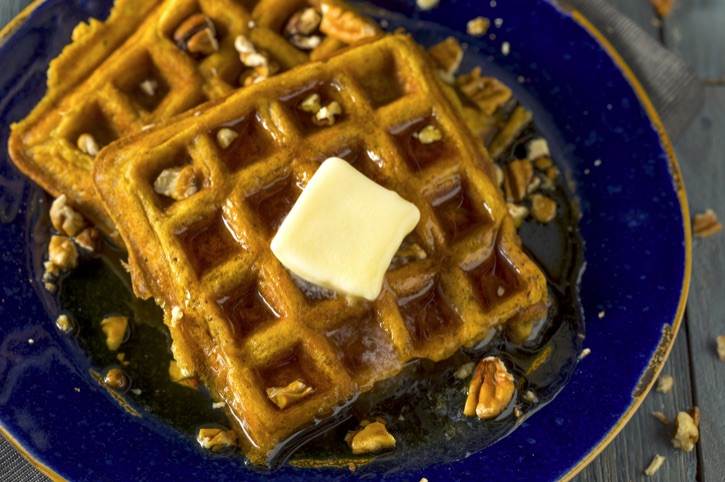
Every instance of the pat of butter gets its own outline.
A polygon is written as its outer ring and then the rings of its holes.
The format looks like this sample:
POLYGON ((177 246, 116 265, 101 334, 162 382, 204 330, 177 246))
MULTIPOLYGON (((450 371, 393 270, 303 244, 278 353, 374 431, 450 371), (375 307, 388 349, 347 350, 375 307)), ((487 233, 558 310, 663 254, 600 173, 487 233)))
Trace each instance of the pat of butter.
POLYGON ((372 300, 376 299, 381 291, 385 272, 406 235, 414 229, 420 218, 420 213, 415 205, 405 200, 396 193, 382 187, 366 177, 342 159, 333 157, 326 160, 318 169, 283 222, 271 243, 272 252, 289 270, 305 280, 323 287, 372 300))

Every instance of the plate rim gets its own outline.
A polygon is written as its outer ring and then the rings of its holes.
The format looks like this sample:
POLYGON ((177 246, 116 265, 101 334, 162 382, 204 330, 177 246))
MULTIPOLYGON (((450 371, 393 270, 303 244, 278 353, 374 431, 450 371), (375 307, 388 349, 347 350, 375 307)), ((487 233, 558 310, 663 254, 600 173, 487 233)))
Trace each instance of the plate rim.
MULTIPOLYGON (((638 78, 625 60, 606 37, 586 16, 573 6, 560 0, 545 0, 554 8, 569 15, 571 19, 591 36, 611 59, 632 89, 643 108, 652 126, 656 131, 665 155, 682 217, 684 240, 684 269, 680 291, 680 297, 671 324, 663 323, 663 333, 657 348, 650 358, 648 366, 640 377, 630 406, 596 446, 561 478, 562 481, 570 481, 596 458, 610 444, 633 417, 650 391, 670 354, 684 318, 691 280, 692 258, 692 240, 690 212, 681 171, 671 140, 649 95, 638 78)), ((8 432, 4 426, 0 425, 0 433, 16 451, 40 472, 54 481, 67 481, 50 467, 34 457, 8 432)), ((22 27, 35 10, 50 0, 33 0, 0 31, 0 48, 22 27)))

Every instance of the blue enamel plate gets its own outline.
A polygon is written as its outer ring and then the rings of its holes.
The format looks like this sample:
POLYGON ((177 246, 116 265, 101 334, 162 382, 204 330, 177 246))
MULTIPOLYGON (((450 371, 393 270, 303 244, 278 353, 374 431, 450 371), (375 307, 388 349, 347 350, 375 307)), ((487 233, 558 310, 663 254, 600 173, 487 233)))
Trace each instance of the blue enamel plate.
MULTIPOLYGON (((510 86, 519 100, 531 111, 554 156, 575 192, 581 212, 580 232, 585 242, 586 268, 581 279, 581 302, 587 325, 583 347, 592 351, 573 368, 570 381, 553 401, 532 415, 507 437, 484 449, 447 463, 421 461, 416 468, 390 473, 364 473, 397 481, 440 480, 551 480, 571 478, 604 448, 635 412, 666 359, 683 315, 690 273, 689 216, 679 170, 663 128, 647 96, 620 57, 581 15, 545 0, 488 1, 474 0, 441 0, 441 5, 427 12, 418 11, 412 2, 378 0, 378 6, 369 6, 389 29, 402 25, 426 46, 454 34, 467 48, 463 71, 478 65, 510 86), (467 36, 466 23, 479 15, 492 20, 486 36, 467 36), (383 5, 390 13, 375 10, 383 5)), ((100 368, 74 338, 61 334, 53 324, 60 308, 38 281, 34 244, 40 242, 34 227, 47 206, 41 192, 15 169, 5 152, 11 124, 24 118, 44 94, 48 64, 70 40, 73 26, 91 17, 106 18, 112 0, 47 0, 37 2, 3 32, 0 44, 0 117, 2 151, 0 155, 0 270, 0 430, 43 471, 55 478, 82 481, 113 480, 249 480, 358 479, 362 475, 345 470, 286 466, 272 474, 255 472, 244 465, 242 456, 216 456, 201 449, 194 438, 167 424, 148 407, 122 403, 96 380, 100 368)))

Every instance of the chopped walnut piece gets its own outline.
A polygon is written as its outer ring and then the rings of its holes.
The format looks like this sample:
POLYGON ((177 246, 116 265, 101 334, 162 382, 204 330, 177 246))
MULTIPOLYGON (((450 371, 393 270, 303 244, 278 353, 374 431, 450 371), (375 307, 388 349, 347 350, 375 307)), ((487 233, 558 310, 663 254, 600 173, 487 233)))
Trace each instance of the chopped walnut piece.
POLYGON ((219 50, 219 44, 216 35, 216 29, 214 23, 211 18, 202 13, 198 13, 190 16, 185 21, 181 23, 174 33, 173 38, 179 48, 187 53, 198 56, 207 56, 219 50))
POLYGON ((100 237, 100 233, 97 228, 91 227, 87 227, 80 232, 75 238, 75 240, 79 247, 89 252, 95 252, 97 248, 100 237))
POLYGON ((527 189, 533 178, 533 167, 532 162, 526 159, 513 161, 506 166, 506 174, 504 184, 506 199, 518 202, 523 200, 527 193, 527 189))
POLYGON ((662 375, 657 379, 656 391, 662 393, 667 393, 673 388, 674 384, 674 378, 670 375, 662 375))
POLYGON ((128 325, 128 318, 124 316, 111 316, 102 320, 100 324, 103 332, 106 337, 106 344, 109 350, 113 351, 117 351, 122 343, 126 340, 128 325))
POLYGON ((721 336, 723 335, 717 337, 716 341, 717 345, 717 351, 719 358, 721 361, 725 361, 725 336, 721 336))
POLYGON ((650 2, 656 10, 657 14, 660 18, 664 18, 668 16, 671 12, 673 6, 674 0, 650 0, 650 2))
POLYGON ((368 422, 364 421, 361 425, 362 429, 353 433, 348 435, 346 439, 354 454, 361 454, 377 452, 381 450, 395 447, 396 443, 395 439, 388 431, 383 421, 368 422))
POLYGON ((530 141, 526 144, 527 158, 533 161, 543 157, 550 157, 550 152, 548 142, 543 138, 535 138, 530 141))
POLYGON ((233 430, 227 430, 216 427, 204 427, 199 430, 197 437, 198 443, 204 448, 212 452, 216 453, 232 449, 237 446, 237 436, 233 430))
POLYGON ((349 44, 377 36, 379 32, 375 25, 366 19, 354 12, 340 6, 328 3, 323 0, 321 5, 322 19, 319 28, 321 32, 333 38, 349 44))
POLYGON ((200 384, 197 378, 184 373, 182 371, 175 360, 171 360, 168 371, 169 377, 172 382, 194 389, 199 389, 200 384))
POLYGON ((61 195, 52 202, 50 209, 50 219, 53 226, 60 234, 68 236, 74 236, 80 232, 85 225, 85 222, 81 214, 80 214, 68 204, 66 195, 61 195))
POLYGON ((158 81, 151 79, 146 79, 139 84, 139 87, 142 92, 148 96, 151 97, 155 96, 158 88, 158 81))
MULTIPOLYGON (((676 448, 680 448, 688 452, 692 451, 699 438, 699 430, 697 424, 691 414, 682 411, 677 414, 674 423, 675 433, 671 441, 673 446, 676 448)), ((697 413, 699 420, 699 410, 697 413)))
POLYGON ((662 424, 667 425, 669 425, 673 422, 662 412, 656 411, 652 413, 653 416, 659 420, 662 424))
POLYGON ((74 327, 73 323, 69 317, 65 314, 61 314, 56 320, 55 325, 60 331, 64 333, 68 333, 72 332, 74 327))
POLYGON ((416 6, 421 10, 425 11, 430 10, 438 6, 440 0, 416 0, 416 6))
POLYGON ((476 415, 481 419, 488 419, 496 417, 505 410, 512 400, 515 389, 514 378, 499 357, 488 357, 481 360, 476 367, 469 388, 468 396, 465 404, 464 415, 469 416, 476 415))
POLYGON ((438 128, 433 125, 427 125, 422 129, 418 132, 414 133, 413 136, 415 138, 422 144, 431 144, 440 141, 443 137, 441 132, 438 128))
POLYGON ((247 54, 256 52, 256 48, 252 42, 246 37, 242 35, 238 35, 235 39, 234 45, 235 49, 240 54, 247 54))
POLYGON ((77 146, 79 150, 88 155, 92 157, 97 156, 100 151, 100 147, 95 139, 92 135, 87 133, 83 133, 78 137, 77 142, 77 146))
POLYGON ((712 209, 708 209, 703 213, 695 215, 693 225, 693 234, 698 237, 702 238, 711 236, 721 231, 722 225, 718 222, 716 213, 712 209))
POLYGON ((227 127, 223 127, 217 131, 216 138, 216 142, 218 146, 222 149, 227 149, 237 138, 239 134, 232 129, 227 127))
POLYGON ((479 16, 469 21, 466 28, 468 34, 472 36, 478 37, 482 36, 486 34, 490 26, 490 20, 487 18, 479 16))
POLYGON ((308 96, 299 103, 298 108, 305 112, 316 114, 321 108, 321 98, 319 94, 313 93, 308 96))
POLYGON ((476 67, 468 74, 459 76, 456 80, 456 84, 460 91, 475 105, 485 114, 491 116, 504 104, 512 98, 512 90, 498 80, 491 77, 485 77, 481 76, 481 67, 476 67))
POLYGON ((469 377, 473 372, 475 364, 474 362, 469 362, 460 366, 454 373, 454 377, 458 379, 464 379, 469 377))
POLYGON ((556 217, 557 203, 549 197, 535 193, 531 198, 532 202, 531 215, 538 221, 545 224, 551 221, 556 217))
POLYGON ((317 35, 304 36, 300 35, 293 35, 288 39, 290 43, 301 50, 313 50, 319 46, 322 41, 322 37, 317 35))
POLYGON ((529 213, 529 209, 527 207, 508 202, 507 207, 508 211, 514 222, 515 227, 519 229, 522 225, 524 220, 528 217, 529 213))
POLYGON ((274 387, 266 389, 267 397, 281 409, 285 409, 289 405, 296 403, 314 393, 314 389, 306 384, 304 381, 298 379, 284 387, 274 387))
POLYGON ((104 377, 104 383, 115 390, 120 391, 124 391, 128 387, 129 383, 128 377, 121 369, 117 368, 113 368, 108 371, 104 377))
POLYGON ((654 456, 654 457, 650 464, 644 472, 646 476, 651 476, 655 474, 661 467, 665 461, 665 457, 658 454, 654 456))
POLYGON ((299 35, 310 35, 317 31, 320 25, 322 18, 319 12, 313 7, 305 7, 295 12, 287 22, 284 28, 284 33, 286 36, 299 35))
POLYGON ((319 126, 330 126, 334 125, 337 119, 335 119, 343 113, 342 108, 337 101, 331 101, 328 105, 321 107, 319 111, 314 115, 312 119, 315 124, 319 126))
POLYGON ((179 167, 169 168, 162 171, 154 182, 154 191, 159 194, 166 196, 178 201, 183 200, 195 194, 198 190, 196 172, 193 166, 188 165, 183 167, 179 167))
POLYGON ((76 247, 72 240, 66 237, 55 235, 51 237, 48 248, 49 260, 52 264, 54 266, 60 270, 68 270, 77 267, 78 261, 78 252, 76 247))
POLYGON ((463 50, 459 42, 453 37, 449 37, 428 49, 428 53, 435 63, 444 80, 450 83, 456 82, 454 76, 459 69, 463 56, 463 50))

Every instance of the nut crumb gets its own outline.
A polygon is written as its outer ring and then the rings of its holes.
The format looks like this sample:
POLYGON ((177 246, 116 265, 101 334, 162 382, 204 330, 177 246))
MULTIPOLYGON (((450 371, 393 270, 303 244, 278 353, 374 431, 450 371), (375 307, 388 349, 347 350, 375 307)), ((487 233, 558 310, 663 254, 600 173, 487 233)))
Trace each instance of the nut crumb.
POLYGON ((103 332, 106 337, 106 342, 107 346, 110 351, 117 351, 122 343, 126 340, 126 337, 129 323, 128 322, 128 318, 124 316, 111 316, 102 320, 100 324, 103 332))
POLYGON ((322 107, 321 104, 321 98, 319 94, 313 93, 308 96, 299 103, 298 108, 305 112, 316 114, 319 112, 322 107))
POLYGON ((473 372, 475 364, 474 362, 469 362, 460 366, 454 373, 454 377, 458 379, 465 379, 469 377, 473 372))
POLYGON ((670 392, 673 387, 674 383, 674 378, 670 375, 661 375, 658 379, 656 389, 657 392, 666 394, 666 393, 670 392))
POLYGON ((455 75, 459 68, 463 58, 463 49, 458 41, 453 37, 449 37, 444 40, 434 45, 428 49, 428 53, 435 63, 438 70, 441 74, 443 79, 447 82, 451 84, 455 82, 455 75))
POLYGON ((665 461, 665 457, 658 454, 654 456, 654 457, 650 464, 644 472, 646 476, 651 476, 655 474, 661 467, 665 461))
POLYGON ((695 215, 693 225, 693 234, 697 237, 703 238, 711 236, 722 230, 722 226, 717 219, 716 213, 712 209, 708 209, 703 213, 695 215))
POLYGON ((529 390, 524 393, 522 398, 526 401, 530 403, 535 403, 538 401, 538 397, 535 395, 533 391, 529 390))
POLYGON ((77 141, 77 145, 78 149, 89 156, 94 157, 98 155, 100 148, 96 140, 92 135, 87 133, 83 133, 78 137, 77 141))
POLYGON ((515 391, 515 385, 513 377, 499 357, 488 357, 481 360, 477 365, 470 383, 468 394, 464 409, 464 415, 469 416, 476 415, 481 419, 489 419, 494 418, 501 414, 511 402, 515 391))
POLYGON ((66 333, 70 333, 73 329, 73 324, 69 317, 65 314, 61 314, 56 320, 56 326, 61 332, 66 333))
POLYGON ((226 406, 226 402, 222 401, 220 402, 215 402, 212 404, 212 408, 215 409, 221 409, 225 407, 226 406))
POLYGON ((317 113, 313 117, 313 121, 316 125, 321 126, 333 126, 336 121, 338 116, 342 115, 342 108, 337 101, 332 101, 326 106, 321 107, 317 113))
POLYGON ((466 30, 468 34, 475 37, 479 37, 486 34, 490 26, 490 19, 483 17, 478 17, 468 21, 466 30))
POLYGON ((147 79, 143 81, 139 84, 140 90, 147 96, 151 97, 155 96, 158 88, 158 82, 153 79, 147 79))
POLYGON ((431 144, 439 141, 443 138, 440 129, 430 124, 423 128, 418 132, 413 133, 413 137, 417 139, 421 144, 431 144))
POLYGON ((665 425, 669 425, 673 422, 662 412, 656 411, 651 414, 663 424, 665 425))
POLYGON ((171 360, 168 371, 169 378, 172 382, 194 389, 199 389, 200 385, 199 381, 194 377, 189 374, 182 371, 175 360, 171 360))
POLYGON ((85 225, 83 217, 71 206, 68 203, 66 195, 61 195, 52 202, 50 209, 50 219, 53 226, 60 234, 72 237, 79 233, 85 225))
POLYGON ((299 379, 292 382, 288 385, 284 387, 271 387, 266 390, 267 397, 276 405, 281 409, 298 402, 314 393, 314 389, 306 384, 304 381, 299 379))
POLYGON ((717 337, 716 341, 717 345, 717 351, 719 358, 721 361, 725 361, 725 336, 721 336, 723 335, 717 337))
POLYGON ((439 0, 416 0, 416 6, 421 10, 425 11, 430 10, 438 6, 439 4, 439 0))
POLYGON ((216 135, 216 141, 218 146, 222 149, 227 149, 237 138, 239 134, 232 129, 227 127, 222 127, 224 128, 219 129, 216 135))
POLYGON ((395 439, 388 431, 383 420, 377 420, 373 422, 365 421, 361 422, 361 429, 348 434, 346 441, 352 450, 353 454, 361 454, 377 452, 381 450, 395 447, 396 443, 395 439))
POLYGON ((227 430, 216 427, 206 427, 200 429, 197 436, 197 441, 202 447, 215 453, 227 450, 237 446, 237 437, 233 430, 227 430))
MULTIPOLYGON (((696 422, 690 413, 682 411, 677 414, 674 423, 675 433, 671 441, 673 447, 681 449, 688 452, 692 451, 699 438, 699 430, 696 422)), ((699 418, 699 410, 693 413, 699 418)))
POLYGON ((578 357, 580 361, 581 360, 585 358, 591 354, 591 349, 589 348, 584 348, 578 357))
POLYGON ((159 194, 169 197, 177 201, 183 200, 195 194, 198 190, 196 175, 196 171, 193 166, 189 165, 181 167, 167 168, 160 173, 154 183, 154 191, 159 194))
POLYGON ((88 227, 83 230, 75 237, 75 241, 78 245, 80 247, 86 251, 91 252, 95 252, 97 248, 100 237, 100 232, 96 228, 92 227, 88 227))
POLYGON ((531 213, 533 218, 540 222, 545 224, 551 221, 556 217, 557 207, 556 201, 546 196, 538 194, 535 194, 531 197, 532 203, 531 213))
POLYGON ((501 46, 501 51, 504 56, 508 56, 510 52, 511 47, 509 42, 504 41, 501 46))
MULTIPOLYGON (((76 247, 72 240, 63 236, 55 235, 51 237, 48 250, 50 264, 60 270, 68 270, 77 267, 78 261, 78 252, 76 247)), ((48 270, 48 266, 46 266, 46 273, 51 273, 53 269, 48 270)))
POLYGON ((510 215, 513 219, 516 227, 520 228, 524 220, 528 217, 529 213, 529 209, 527 207, 509 202, 507 204, 507 208, 510 215))
POLYGON ((527 158, 531 160, 531 161, 535 161, 541 158, 549 158, 550 163, 550 151, 548 143, 545 139, 540 137, 531 140, 526 144, 527 158))

